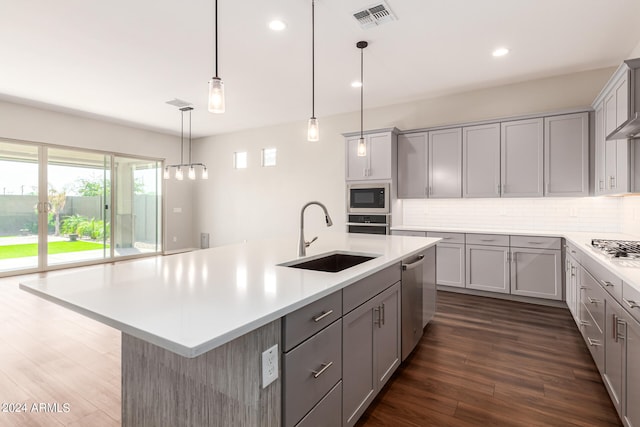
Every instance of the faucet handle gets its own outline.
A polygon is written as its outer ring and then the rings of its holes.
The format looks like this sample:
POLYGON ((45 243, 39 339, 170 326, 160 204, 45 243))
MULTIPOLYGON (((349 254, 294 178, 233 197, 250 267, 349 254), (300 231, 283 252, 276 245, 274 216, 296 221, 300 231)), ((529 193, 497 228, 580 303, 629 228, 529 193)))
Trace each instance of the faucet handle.
POLYGON ((309 242, 305 242, 305 247, 308 247, 319 238, 317 236, 315 237, 310 241, 309 242))

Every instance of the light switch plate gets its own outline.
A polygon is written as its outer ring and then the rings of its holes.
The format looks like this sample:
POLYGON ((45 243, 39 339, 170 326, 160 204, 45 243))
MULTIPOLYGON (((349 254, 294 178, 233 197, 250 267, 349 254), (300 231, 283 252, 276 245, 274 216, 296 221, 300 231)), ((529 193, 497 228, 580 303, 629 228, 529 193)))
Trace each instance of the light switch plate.
POLYGON ((266 388, 270 384, 278 378, 278 362, 279 358, 278 345, 276 344, 262 353, 262 388, 266 388))

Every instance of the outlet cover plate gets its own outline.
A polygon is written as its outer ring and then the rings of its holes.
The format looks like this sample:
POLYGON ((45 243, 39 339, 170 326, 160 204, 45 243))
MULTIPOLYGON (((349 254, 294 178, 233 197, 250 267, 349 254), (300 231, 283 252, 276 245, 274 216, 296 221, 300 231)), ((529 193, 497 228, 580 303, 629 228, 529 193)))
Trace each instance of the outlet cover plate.
POLYGON ((279 357, 278 346, 277 344, 262 352, 262 388, 265 388, 279 377, 278 368, 279 357))

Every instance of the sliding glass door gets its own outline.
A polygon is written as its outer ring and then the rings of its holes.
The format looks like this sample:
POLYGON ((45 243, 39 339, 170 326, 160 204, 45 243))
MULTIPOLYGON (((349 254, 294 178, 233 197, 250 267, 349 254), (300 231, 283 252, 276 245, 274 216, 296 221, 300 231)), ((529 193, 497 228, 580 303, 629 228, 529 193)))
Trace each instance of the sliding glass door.
POLYGON ((132 257, 161 252, 161 169, 161 161, 122 156, 107 153, 0 140, 0 276, 22 272, 39 271, 71 265, 78 265, 102 262, 115 258, 132 257))

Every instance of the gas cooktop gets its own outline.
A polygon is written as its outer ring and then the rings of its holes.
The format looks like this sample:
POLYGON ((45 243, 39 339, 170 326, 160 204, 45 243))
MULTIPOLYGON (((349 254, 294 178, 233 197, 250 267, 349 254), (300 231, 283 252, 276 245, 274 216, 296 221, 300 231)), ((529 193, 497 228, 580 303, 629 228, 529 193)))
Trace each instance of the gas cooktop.
POLYGON ((612 258, 627 259, 640 259, 640 241, 611 240, 603 239, 592 239, 591 245, 595 249, 612 258))

